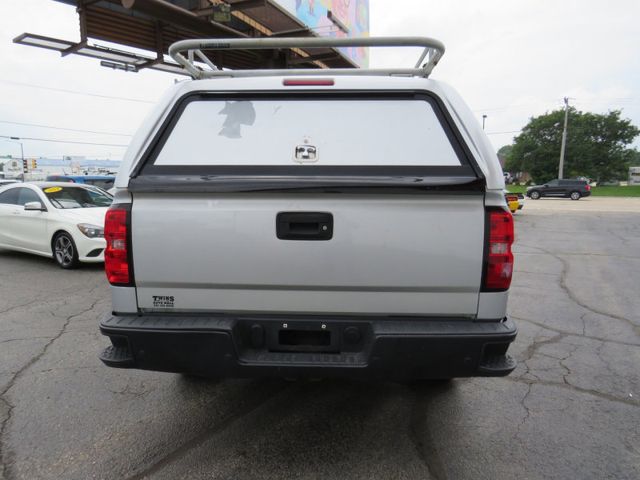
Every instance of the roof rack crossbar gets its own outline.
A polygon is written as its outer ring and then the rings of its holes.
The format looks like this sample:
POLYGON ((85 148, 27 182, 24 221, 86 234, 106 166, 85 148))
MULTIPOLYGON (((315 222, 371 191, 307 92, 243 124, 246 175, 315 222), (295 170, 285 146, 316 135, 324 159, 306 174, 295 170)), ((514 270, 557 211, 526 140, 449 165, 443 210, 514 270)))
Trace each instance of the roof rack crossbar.
POLYGON ((428 77, 444 54, 445 48, 441 41, 425 37, 364 37, 360 38, 308 37, 293 37, 289 38, 191 39, 176 42, 169 47, 169 55, 187 70, 192 77, 196 79, 222 77, 242 77, 284 75, 378 75, 387 76, 392 75, 428 77), (423 47, 420 57, 413 68, 326 68, 304 69, 276 69, 224 70, 219 66, 214 64, 203 52, 209 50, 250 50, 273 49, 299 49, 304 51, 316 48, 339 48, 342 47, 423 47), (203 69, 194 62, 195 56, 210 68, 203 69))

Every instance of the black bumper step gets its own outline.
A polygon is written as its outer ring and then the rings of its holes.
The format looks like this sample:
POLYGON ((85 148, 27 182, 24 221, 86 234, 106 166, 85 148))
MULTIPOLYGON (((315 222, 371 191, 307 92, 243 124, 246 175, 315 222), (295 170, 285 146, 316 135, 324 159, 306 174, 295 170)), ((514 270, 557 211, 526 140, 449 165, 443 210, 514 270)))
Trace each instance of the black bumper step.
POLYGON ((112 345, 109 346, 100 354, 99 359, 107 366, 119 368, 126 368, 131 367, 135 364, 135 360, 129 348, 120 346, 118 347, 112 345))
MULTIPOLYGON (((107 366, 224 377, 245 377, 266 376, 297 377, 301 376, 320 377, 332 376, 394 380, 480 376, 486 377, 507 375, 517 366, 513 358, 504 354, 518 332, 515 324, 509 319, 478 322, 462 318, 399 318, 347 316, 335 317, 321 316, 265 316, 185 315, 107 315, 100 324, 101 332, 110 337, 114 347, 107 348, 100 358, 107 366), (313 333, 328 332, 328 344, 308 345, 307 330, 313 333), (280 334, 290 330, 298 332, 301 345, 290 345, 292 339, 280 334), (349 335, 357 329, 358 335, 349 335)), ((315 340, 325 338, 317 335, 308 338, 315 340)))
POLYGON ((485 357, 482 359, 478 367, 478 373, 489 376, 496 376, 507 375, 515 369, 517 365, 516 361, 510 354, 505 354, 503 355, 496 355, 485 357))

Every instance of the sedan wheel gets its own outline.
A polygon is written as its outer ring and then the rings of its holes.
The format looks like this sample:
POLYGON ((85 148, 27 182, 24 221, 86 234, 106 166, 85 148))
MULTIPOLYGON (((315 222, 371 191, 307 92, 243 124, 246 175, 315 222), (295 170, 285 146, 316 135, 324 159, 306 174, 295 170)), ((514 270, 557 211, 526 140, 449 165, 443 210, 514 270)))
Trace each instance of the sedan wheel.
POLYGON ((530 194, 530 198, 534 200, 536 200, 540 198, 540 193, 537 191, 532 191, 530 194))
POLYGON ((69 269, 77 267, 79 263, 77 251, 72 238, 67 233, 62 233, 57 235, 53 243, 54 257, 59 266, 64 269, 69 269))
POLYGON ((581 194, 579 192, 575 191, 573 192, 571 192, 570 197, 572 200, 579 200, 581 198, 581 194))

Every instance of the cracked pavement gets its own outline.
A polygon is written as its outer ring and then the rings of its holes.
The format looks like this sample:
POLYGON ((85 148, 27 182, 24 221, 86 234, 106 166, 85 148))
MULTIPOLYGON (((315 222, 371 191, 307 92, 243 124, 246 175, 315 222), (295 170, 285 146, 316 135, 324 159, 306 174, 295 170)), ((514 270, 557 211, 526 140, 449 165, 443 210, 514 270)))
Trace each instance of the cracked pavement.
POLYGON ((8 480, 47 478, 82 479, 94 478, 161 479, 342 478, 423 479, 599 478, 640 479, 640 202, 613 212, 588 199, 577 202, 557 200, 530 202, 516 217, 516 263, 509 312, 519 326, 519 336, 510 351, 520 362, 512 376, 498 379, 458 379, 453 382, 411 385, 377 384, 327 380, 291 383, 277 380, 228 380, 217 382, 182 378, 178 375, 109 369, 101 365, 96 355, 108 343, 97 330, 97 318, 110 307, 108 288, 100 267, 85 267, 76 271, 62 271, 47 259, 0 251, 0 478, 8 480))

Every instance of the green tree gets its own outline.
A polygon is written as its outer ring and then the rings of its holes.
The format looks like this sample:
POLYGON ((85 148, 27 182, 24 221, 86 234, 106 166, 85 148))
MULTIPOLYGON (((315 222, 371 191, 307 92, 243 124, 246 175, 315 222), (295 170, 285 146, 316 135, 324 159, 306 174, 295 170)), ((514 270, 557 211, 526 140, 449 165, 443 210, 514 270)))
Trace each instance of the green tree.
MULTIPOLYGON (((513 150, 513 145, 506 145, 502 147, 497 151, 497 155, 501 162, 506 162, 510 158, 512 150, 513 150)), ((506 167, 506 163, 502 163, 505 165, 506 167)))
MULTIPOLYGON (((564 178, 584 176, 600 182, 627 178, 629 165, 634 160, 635 150, 629 148, 635 137, 640 134, 640 130, 627 119, 621 119, 621 111, 611 111, 605 115, 579 111, 571 107, 569 113, 567 144, 565 153, 564 178)), ((557 110, 531 119, 514 141, 513 147, 507 156, 506 169, 510 171, 526 171, 540 184, 557 177, 564 116, 564 110, 557 110)))

